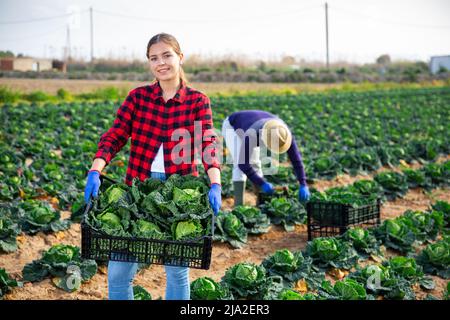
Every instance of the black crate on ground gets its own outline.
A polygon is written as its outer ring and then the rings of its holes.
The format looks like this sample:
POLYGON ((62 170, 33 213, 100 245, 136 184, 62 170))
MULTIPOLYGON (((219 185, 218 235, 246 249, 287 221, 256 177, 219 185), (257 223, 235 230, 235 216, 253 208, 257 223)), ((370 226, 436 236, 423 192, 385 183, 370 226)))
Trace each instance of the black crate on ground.
POLYGON ((307 213, 308 235, 308 240, 319 237, 328 237, 340 235, 346 232, 349 228, 358 226, 363 227, 369 227, 378 226, 380 223, 380 212, 381 202, 379 199, 370 204, 361 206, 355 208, 350 205, 321 201, 311 201, 306 204, 307 213))

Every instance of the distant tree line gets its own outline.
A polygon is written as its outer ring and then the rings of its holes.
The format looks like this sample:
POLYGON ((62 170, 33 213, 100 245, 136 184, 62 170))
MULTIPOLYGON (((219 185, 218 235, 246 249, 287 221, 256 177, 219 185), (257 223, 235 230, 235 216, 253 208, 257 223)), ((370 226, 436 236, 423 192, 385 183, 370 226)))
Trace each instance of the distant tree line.
MULTIPOLYGON (((331 64, 330 69, 326 69, 323 63, 300 61, 291 56, 286 56, 276 61, 251 60, 239 57, 205 58, 195 55, 188 57, 185 62, 184 69, 190 81, 197 82, 296 82, 326 83, 343 82, 380 82, 384 81, 407 82, 427 81, 436 79, 445 80, 450 78, 450 71, 443 69, 436 75, 430 75, 428 63, 421 61, 392 61, 389 55, 385 54, 378 57, 374 63, 360 64, 354 64, 343 62, 331 64)), ((82 61, 69 61, 67 67, 67 73, 47 72, 20 72, 16 71, 0 72, 0 77, 39 78, 79 79, 112 80, 148 81, 153 79, 146 62, 138 60, 131 61, 104 59, 98 59, 91 63, 82 61)), ((15 55, 10 51, 0 51, 0 57, 10 57, 15 55)))

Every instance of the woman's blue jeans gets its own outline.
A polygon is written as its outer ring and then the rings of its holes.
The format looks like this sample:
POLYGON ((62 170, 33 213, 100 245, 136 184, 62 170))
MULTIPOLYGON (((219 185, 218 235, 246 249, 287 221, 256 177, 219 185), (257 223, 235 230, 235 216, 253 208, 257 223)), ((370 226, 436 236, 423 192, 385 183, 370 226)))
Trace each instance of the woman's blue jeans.
MULTIPOLYGON (((110 300, 134 300, 132 283, 138 268, 138 263, 129 262, 109 261, 108 268, 108 295, 110 300)), ((185 267, 181 267, 165 266, 166 278, 166 300, 190 300, 190 295, 189 268, 185 267)), ((151 177, 156 179, 165 180, 166 176, 164 173, 152 172, 151 177)))

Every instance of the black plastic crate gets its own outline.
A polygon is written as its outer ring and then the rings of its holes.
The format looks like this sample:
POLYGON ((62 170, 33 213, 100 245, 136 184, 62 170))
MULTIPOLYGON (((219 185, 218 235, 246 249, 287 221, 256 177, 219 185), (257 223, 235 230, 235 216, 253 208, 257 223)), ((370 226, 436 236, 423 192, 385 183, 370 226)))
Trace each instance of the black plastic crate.
POLYGON ((149 264, 156 264, 174 266, 180 266, 201 269, 209 269, 211 261, 212 245, 212 236, 204 236, 200 241, 179 241, 161 240, 142 238, 134 238, 111 236, 100 231, 94 230, 87 224, 82 223, 81 227, 82 231, 81 257, 85 259, 92 259, 98 261, 112 261, 135 262, 149 264))
MULTIPOLYGON (((84 259, 90 259, 98 261, 111 261, 134 262, 148 264, 155 264, 173 266, 180 266, 199 269, 209 269, 211 261, 212 247, 212 241, 214 233, 214 216, 212 216, 211 234, 195 240, 186 241, 163 240, 144 238, 113 236, 109 235, 100 230, 96 230, 89 226, 83 218, 81 225, 81 257, 84 259)), ((92 202, 86 207, 84 219, 90 209, 92 202)))
POLYGON ((361 206, 355 208, 350 205, 321 201, 311 201, 306 204, 307 213, 308 235, 308 240, 319 237, 327 237, 341 235, 346 232, 349 228, 357 226, 366 227, 378 226, 380 223, 380 213, 381 201, 379 199, 370 204, 361 206))

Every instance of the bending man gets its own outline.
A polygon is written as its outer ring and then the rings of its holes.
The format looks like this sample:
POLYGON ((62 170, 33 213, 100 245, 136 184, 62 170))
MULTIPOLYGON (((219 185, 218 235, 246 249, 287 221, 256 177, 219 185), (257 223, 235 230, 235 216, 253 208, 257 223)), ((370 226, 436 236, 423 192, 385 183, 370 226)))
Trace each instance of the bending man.
POLYGON ((257 110, 246 110, 233 113, 223 121, 222 133, 231 156, 233 160, 233 169, 232 178, 233 182, 235 206, 244 204, 244 199, 245 185, 247 177, 266 194, 274 194, 274 187, 268 182, 264 178, 261 165, 260 152, 260 146, 263 145, 274 154, 282 154, 287 152, 300 186, 298 195, 300 201, 306 201, 310 198, 310 193, 306 183, 306 177, 301 154, 297 146, 295 139, 286 124, 276 116, 268 112, 257 110))

